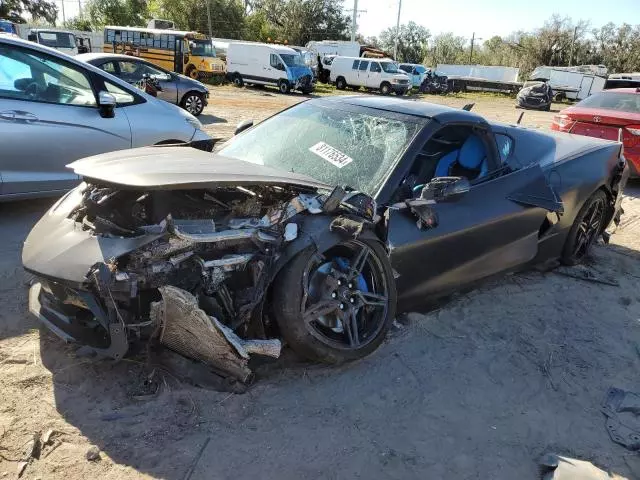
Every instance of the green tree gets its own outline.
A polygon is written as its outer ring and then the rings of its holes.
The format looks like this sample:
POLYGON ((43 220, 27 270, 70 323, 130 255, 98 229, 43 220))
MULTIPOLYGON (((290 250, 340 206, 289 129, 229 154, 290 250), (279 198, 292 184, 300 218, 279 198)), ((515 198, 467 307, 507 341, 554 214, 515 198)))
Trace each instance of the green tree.
POLYGON ((90 0, 86 6, 87 15, 92 27, 100 28, 106 25, 135 26, 145 26, 148 18, 148 8, 146 0, 90 0))
POLYGON ((388 28, 381 33, 379 40, 381 48, 390 53, 395 51, 396 37, 398 41, 397 61, 411 63, 420 63, 423 59, 427 51, 429 38, 431 37, 429 30, 413 22, 401 25, 398 31, 395 27, 388 28))
POLYGON ((4 18, 17 23, 25 23, 24 13, 28 14, 33 20, 44 20, 47 22, 55 24, 57 16, 57 8, 55 3, 44 0, 0 0, 0 18, 4 18))
POLYGON ((197 31, 209 34, 208 10, 211 15, 212 32, 213 37, 243 39, 245 27, 245 11, 242 1, 236 0, 156 0, 153 5, 154 16, 174 21, 178 28, 197 31))
POLYGON ((466 38, 457 36, 450 32, 437 35, 432 41, 431 46, 427 55, 425 63, 429 63, 434 67, 439 63, 451 64, 460 63, 467 63, 468 59, 465 50, 466 38))
POLYGON ((343 0, 254 0, 252 3, 253 13, 261 13, 276 33, 279 39, 286 40, 289 44, 304 45, 311 40, 321 40, 325 39, 338 40, 345 40, 349 38, 350 19, 343 12, 343 0))
POLYGON ((85 31, 89 32, 92 31, 92 27, 91 22, 88 18, 83 15, 82 16, 78 15, 78 16, 72 18, 63 23, 63 27, 72 30, 85 31))

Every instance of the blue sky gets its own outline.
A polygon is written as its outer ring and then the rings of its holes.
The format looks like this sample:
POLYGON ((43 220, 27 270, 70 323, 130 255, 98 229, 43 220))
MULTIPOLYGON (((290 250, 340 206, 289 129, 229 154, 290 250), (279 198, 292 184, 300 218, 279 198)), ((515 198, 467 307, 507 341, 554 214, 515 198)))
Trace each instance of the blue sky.
MULTIPOLYGON (((599 27, 609 22, 620 23, 640 24, 640 0, 452 0, 402 0, 401 23, 413 21, 426 27, 434 34, 445 31, 451 31, 458 35, 470 38, 474 30, 477 37, 487 39, 494 35, 505 35, 516 30, 531 30, 541 25, 553 14, 568 15, 576 21, 582 19, 590 21, 593 27, 599 27)), ((383 30, 396 24, 398 0, 358 0, 358 10, 367 10, 359 15, 359 32, 365 36, 377 35, 383 30)), ((345 0, 345 8, 353 9, 353 0, 345 0)))

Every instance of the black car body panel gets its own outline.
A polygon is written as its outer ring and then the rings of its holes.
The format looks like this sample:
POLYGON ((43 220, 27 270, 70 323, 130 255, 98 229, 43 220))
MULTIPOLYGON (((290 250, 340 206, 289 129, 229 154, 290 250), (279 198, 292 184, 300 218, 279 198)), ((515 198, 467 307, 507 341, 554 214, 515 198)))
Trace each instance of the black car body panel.
POLYGON ((278 282, 279 274, 300 254, 311 249, 321 256, 348 239, 357 238, 382 245, 389 255, 401 310, 411 309, 430 298, 450 292, 489 275, 560 257, 579 211, 598 190, 607 198, 605 225, 619 217, 622 194, 629 172, 618 143, 562 134, 548 134, 512 125, 490 123, 477 114, 426 103, 376 97, 336 97, 309 101, 328 111, 336 108, 410 122, 420 128, 384 174, 382 186, 375 192, 362 193, 345 186, 325 184, 323 179, 181 147, 154 147, 91 157, 69 165, 86 182, 61 199, 34 227, 23 248, 23 265, 41 281, 33 288, 30 300, 31 311, 64 339, 81 341, 116 358, 126 352, 127 337, 123 332, 128 322, 149 324, 150 307, 166 285, 178 285, 188 293, 199 280, 222 282, 212 277, 212 267, 222 279, 238 274, 250 276, 242 285, 232 282, 239 307, 226 325, 242 335, 265 330, 262 319, 272 285, 278 282), (444 156, 456 151, 456 135, 469 131, 483 152, 484 173, 460 183, 464 189, 455 197, 427 197, 434 182, 460 179, 415 172, 432 162, 435 169, 444 156), (435 145, 445 150, 434 155, 429 148, 435 145), (429 212, 426 224, 419 211, 429 212))

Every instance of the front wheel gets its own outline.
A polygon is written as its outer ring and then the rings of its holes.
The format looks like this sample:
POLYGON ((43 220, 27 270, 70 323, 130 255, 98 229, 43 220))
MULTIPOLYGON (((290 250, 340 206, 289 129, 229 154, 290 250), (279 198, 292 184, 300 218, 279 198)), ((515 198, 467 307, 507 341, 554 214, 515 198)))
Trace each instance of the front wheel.
POLYGON ((346 80, 342 77, 338 77, 336 80, 336 88, 339 90, 344 90, 347 86, 346 80))
POLYGON ((186 73, 186 75, 192 79, 197 80, 199 77, 199 73, 197 69, 193 65, 189 67, 188 66, 186 73))
POLYGON ((291 88, 290 83, 286 80, 280 80, 278 86, 280 93, 284 94, 288 94, 289 93, 291 88))
POLYGON ((386 82, 381 84, 380 90, 383 95, 389 95, 391 92, 391 85, 388 83, 386 82))
POLYGON ((561 258, 562 263, 566 265, 575 265, 581 262, 590 252, 591 248, 606 226, 605 224, 607 212, 607 197, 603 191, 597 190, 585 203, 578 213, 566 239, 561 258))
POLYGON ((202 112, 204 108, 204 99, 202 94, 195 92, 190 92, 182 98, 181 107, 190 113, 195 116, 199 116, 202 112))
POLYGON ((396 288, 391 266, 386 252, 380 244, 374 241, 350 240, 337 245, 322 254, 311 248, 302 251, 283 269, 274 283, 273 302, 274 314, 283 337, 298 354, 312 360, 328 363, 340 363, 361 358, 371 353, 382 343, 394 317, 396 305, 396 288))

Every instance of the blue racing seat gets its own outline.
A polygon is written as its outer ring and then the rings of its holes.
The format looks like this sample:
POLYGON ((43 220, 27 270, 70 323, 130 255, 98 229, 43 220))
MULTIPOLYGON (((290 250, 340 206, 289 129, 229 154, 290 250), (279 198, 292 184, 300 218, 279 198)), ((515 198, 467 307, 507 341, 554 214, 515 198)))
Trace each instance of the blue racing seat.
POLYGON ((440 159, 436 167, 435 173, 435 177, 458 176, 463 176, 471 180, 479 178, 487 174, 488 168, 486 152, 482 141, 478 136, 471 134, 460 148, 447 154, 440 159))

